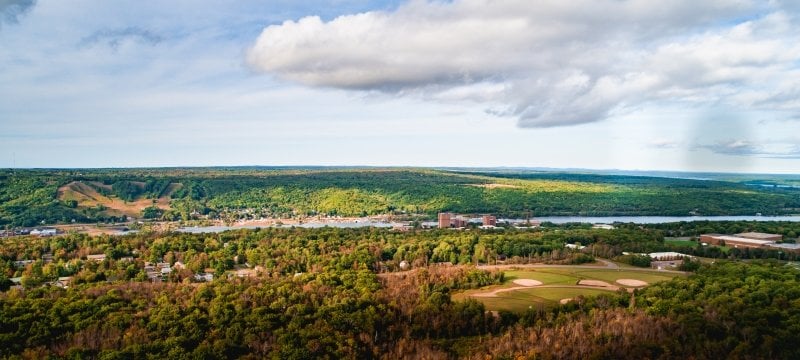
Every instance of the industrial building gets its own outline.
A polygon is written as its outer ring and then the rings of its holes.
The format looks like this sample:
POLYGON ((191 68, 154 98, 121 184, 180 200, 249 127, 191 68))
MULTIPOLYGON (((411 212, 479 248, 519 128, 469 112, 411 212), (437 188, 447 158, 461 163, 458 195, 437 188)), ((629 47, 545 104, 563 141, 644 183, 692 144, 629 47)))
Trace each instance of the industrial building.
POLYGON ((736 248, 754 248, 765 247, 774 245, 778 241, 782 241, 783 236, 779 234, 772 234, 751 232, 732 235, 710 234, 704 234, 700 236, 700 242, 707 243, 713 245, 724 245, 736 248))
POLYGON ((469 218, 462 215, 459 215, 448 212, 438 213, 438 228, 464 228, 471 224, 476 224, 480 223, 486 227, 494 227, 497 223, 496 217, 492 215, 484 215, 479 218, 469 218))
POLYGON ((453 214, 451 213, 439 213, 438 216, 438 227, 441 228, 449 228, 451 225, 451 221, 453 214))

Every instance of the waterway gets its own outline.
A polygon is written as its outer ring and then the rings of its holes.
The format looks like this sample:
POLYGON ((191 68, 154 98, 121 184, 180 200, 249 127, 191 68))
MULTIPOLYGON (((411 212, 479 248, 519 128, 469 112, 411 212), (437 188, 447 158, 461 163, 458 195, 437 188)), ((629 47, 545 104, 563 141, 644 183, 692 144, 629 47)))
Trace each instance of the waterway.
MULTIPOLYGON (((800 222, 800 214, 790 216, 620 216, 598 217, 574 216, 539 217, 532 219, 532 221, 551 222, 556 224, 575 223, 607 224, 620 223, 655 224, 688 221, 781 221, 800 222)), ((404 223, 394 222, 379 222, 366 220, 348 221, 310 222, 291 226, 306 228, 319 228, 323 227, 350 228, 368 227, 387 228, 405 225, 404 223)), ((262 228, 266 226, 247 225, 249 226, 217 226, 195 227, 185 227, 178 229, 179 232, 194 233, 217 233, 230 230, 262 228)), ((527 221, 523 219, 498 219, 498 222, 509 222, 513 224, 519 224, 527 221)), ((280 227, 291 227, 286 224, 280 227)))

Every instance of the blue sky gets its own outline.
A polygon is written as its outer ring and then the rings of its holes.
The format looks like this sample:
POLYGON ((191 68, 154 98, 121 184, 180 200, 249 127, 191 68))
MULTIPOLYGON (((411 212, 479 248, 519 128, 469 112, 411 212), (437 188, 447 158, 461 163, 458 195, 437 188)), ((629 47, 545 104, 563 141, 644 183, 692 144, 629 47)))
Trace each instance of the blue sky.
POLYGON ((800 7, 792 1, 709 0, 664 2, 643 0, 509 1, 466 0, 447 2, 413 1, 104 1, 0 0, 0 167, 91 167, 265 165, 515 166, 576 168, 796 173, 800 166, 800 7))

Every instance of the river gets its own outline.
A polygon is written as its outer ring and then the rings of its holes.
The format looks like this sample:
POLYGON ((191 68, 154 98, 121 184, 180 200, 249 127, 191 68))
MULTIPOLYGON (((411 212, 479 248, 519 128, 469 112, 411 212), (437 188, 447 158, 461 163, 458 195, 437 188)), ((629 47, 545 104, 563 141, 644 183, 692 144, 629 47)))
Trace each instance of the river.
MULTIPOLYGON (((800 215, 792 215, 790 216, 616 216, 602 217, 568 216, 538 217, 531 220, 542 222, 551 222, 556 224, 575 223, 608 224, 612 224, 616 222, 623 223, 652 224, 691 221, 781 221, 800 222, 800 215)), ((392 222, 380 222, 365 220, 359 221, 347 221, 309 222, 292 226, 306 228, 319 228, 324 227, 349 228, 368 227, 389 228, 406 225, 406 223, 392 222)), ((222 226, 188 227, 180 228, 176 231, 190 233, 217 233, 230 230, 262 228, 266 226, 247 225, 249 226, 222 226)), ((498 219, 498 222, 509 222, 513 224, 525 223, 525 219, 498 219)), ((285 225, 281 227, 291 227, 285 225)))

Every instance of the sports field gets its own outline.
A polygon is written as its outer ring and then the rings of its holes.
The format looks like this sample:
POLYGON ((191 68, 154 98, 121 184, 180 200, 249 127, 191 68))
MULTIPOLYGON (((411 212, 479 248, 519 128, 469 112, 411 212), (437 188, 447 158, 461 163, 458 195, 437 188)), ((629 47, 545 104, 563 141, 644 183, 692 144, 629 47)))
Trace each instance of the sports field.
POLYGON ((506 271, 505 282, 499 285, 465 291, 453 295, 453 300, 460 300, 470 297, 483 302, 488 310, 495 310, 523 311, 529 307, 546 306, 554 306, 560 302, 580 296, 594 296, 605 293, 612 293, 621 289, 633 289, 638 287, 622 284, 639 283, 643 282, 649 284, 668 280, 681 274, 660 271, 620 269, 602 269, 576 266, 574 267, 551 267, 532 268, 506 271), (529 286, 538 282, 542 284, 529 286))

